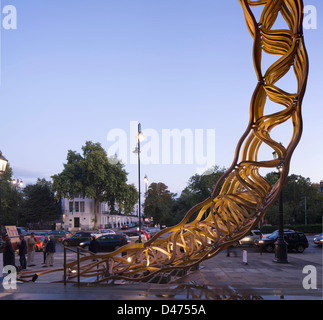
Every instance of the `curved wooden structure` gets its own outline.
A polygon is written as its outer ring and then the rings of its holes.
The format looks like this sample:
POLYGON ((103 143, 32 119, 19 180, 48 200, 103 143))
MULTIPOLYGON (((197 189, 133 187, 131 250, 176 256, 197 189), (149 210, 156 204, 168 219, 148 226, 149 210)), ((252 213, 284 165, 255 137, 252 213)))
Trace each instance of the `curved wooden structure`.
MULTIPOLYGON (((288 175, 291 156, 300 139, 302 131, 301 107, 308 77, 308 59, 304 43, 302 26, 303 16, 303 0, 240 0, 249 31, 254 40, 253 51, 254 66, 258 81, 250 104, 250 121, 237 146, 232 164, 216 185, 212 194, 209 198, 193 207, 179 224, 161 231, 146 243, 127 245, 111 253, 97 256, 95 262, 92 255, 81 258, 80 277, 100 276, 100 281, 119 279, 131 281, 147 281, 162 275, 177 274, 198 264, 203 260, 211 258, 249 233, 264 216, 270 205, 276 200, 288 175), (289 144, 284 146, 270 136, 274 128, 288 121, 291 123, 291 138, 289 144), (292 70, 297 82, 297 89, 293 92, 288 92, 279 87, 277 82, 292 70), (273 187, 265 180, 260 170, 281 167, 280 179, 273 187), (278 58, 266 71, 262 71, 262 56, 264 52, 274 56, 278 58), (257 22, 251 10, 252 6, 264 6, 259 22, 257 22), (287 27, 286 29, 274 29, 278 16, 282 17, 287 27), (279 110, 275 112, 268 112, 266 107, 269 102, 277 104, 279 110), (264 146, 268 151, 268 158, 260 159, 259 155, 264 146), (272 159, 272 152, 277 152, 277 159, 272 159)), ((76 261, 68 265, 69 270, 76 270, 76 261)), ((71 273, 70 280, 75 279, 76 275, 71 273)))

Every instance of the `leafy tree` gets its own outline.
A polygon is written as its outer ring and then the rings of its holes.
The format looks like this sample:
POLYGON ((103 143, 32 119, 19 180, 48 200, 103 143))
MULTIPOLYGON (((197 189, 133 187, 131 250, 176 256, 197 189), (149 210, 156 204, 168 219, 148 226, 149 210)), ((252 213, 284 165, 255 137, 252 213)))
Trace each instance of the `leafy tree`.
POLYGON ((53 176, 53 190, 57 191, 57 196, 61 196, 67 198, 72 199, 79 195, 94 199, 94 228, 98 228, 98 207, 100 202, 108 202, 112 212, 115 211, 115 204, 117 203, 124 209, 126 213, 130 213, 134 205, 134 188, 127 186, 127 174, 122 163, 114 158, 109 160, 105 151, 100 144, 87 141, 82 148, 82 155, 74 151, 68 150, 67 162, 64 166, 64 170, 59 174, 53 176))
MULTIPOLYGON (((300 175, 291 174, 288 177, 283 188, 283 204, 284 222, 292 224, 303 224, 305 221, 305 211, 306 209, 307 223, 321 223, 321 219, 323 212, 323 195, 320 191, 319 185, 311 182, 309 178, 305 178, 300 175)), ((268 210, 266 217, 271 224, 278 224, 278 200, 268 210)), ((277 182, 278 176, 274 171, 266 175, 266 178, 272 185, 277 182)))
POLYGON ((54 194, 51 190, 51 182, 38 178, 37 182, 36 184, 28 185, 24 188, 23 193, 23 200, 21 206, 21 213, 19 218, 20 222, 24 225, 33 225, 37 224, 40 228, 47 227, 49 223, 51 223, 56 220, 60 217, 62 212, 60 202, 56 199, 54 194))
MULTIPOLYGON (((212 173, 207 175, 201 174, 203 175, 195 174, 189 179, 187 187, 183 190, 179 198, 177 198, 175 202, 173 207, 173 211, 176 222, 179 222, 192 207, 210 197, 216 184, 218 180, 223 174, 227 170, 224 168, 220 168, 217 166, 213 166, 212 170, 208 170, 208 172, 212 171, 212 173)), ((194 216, 191 218, 194 219, 194 216)))
POLYGON ((1 196, 2 194, 2 219, 1 223, 4 227, 4 225, 13 225, 17 224, 19 216, 21 209, 21 203, 23 199, 22 194, 18 189, 11 184, 12 176, 12 169, 8 163, 2 179, 1 196))
POLYGON ((174 195, 169 191, 167 186, 163 183, 159 182, 160 183, 151 183, 148 189, 144 207, 144 213, 146 217, 153 217, 154 223, 164 225, 173 225, 172 209, 174 202, 174 195))
POLYGON ((119 210, 124 212, 125 215, 129 215, 133 212, 134 206, 137 203, 138 199, 138 193, 136 188, 133 184, 127 185, 125 183, 119 191, 121 194, 119 198, 118 204, 119 206, 119 210))

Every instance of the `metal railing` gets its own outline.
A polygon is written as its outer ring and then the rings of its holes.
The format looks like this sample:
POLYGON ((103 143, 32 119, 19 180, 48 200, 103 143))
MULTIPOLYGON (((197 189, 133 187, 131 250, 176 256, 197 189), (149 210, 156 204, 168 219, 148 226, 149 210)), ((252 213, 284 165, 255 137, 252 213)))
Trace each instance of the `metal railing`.
POLYGON ((67 282, 67 258, 66 254, 68 250, 69 251, 77 254, 77 282, 78 288, 80 285, 80 274, 81 276, 80 270, 81 272, 80 263, 80 257, 81 255, 86 256, 86 252, 87 253, 91 255, 95 255, 94 253, 88 250, 78 246, 76 249, 77 250, 70 248, 64 246, 64 263, 63 261, 64 269, 64 286, 66 286, 67 282))

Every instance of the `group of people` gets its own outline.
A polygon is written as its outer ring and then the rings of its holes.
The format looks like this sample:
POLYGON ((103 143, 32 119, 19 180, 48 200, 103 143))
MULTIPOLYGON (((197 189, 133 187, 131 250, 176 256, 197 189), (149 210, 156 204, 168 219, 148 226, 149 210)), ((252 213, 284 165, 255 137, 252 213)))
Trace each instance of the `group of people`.
MULTIPOLYGON (((27 241, 23 235, 19 235, 19 241, 17 245, 18 249, 17 252, 19 257, 20 269, 25 271, 27 268, 27 261, 28 263, 28 267, 32 267, 35 266, 34 261, 34 253, 35 255, 37 241, 33 232, 27 239, 27 241), (25 258, 27 254, 27 259, 25 258)), ((43 243, 43 267, 53 266, 54 256, 55 251, 56 253, 56 246, 55 241, 53 236, 45 236, 43 243)), ((3 266, 9 265, 16 266, 15 259, 15 251, 11 242, 10 237, 6 235, 5 238, 3 250, 3 266)))

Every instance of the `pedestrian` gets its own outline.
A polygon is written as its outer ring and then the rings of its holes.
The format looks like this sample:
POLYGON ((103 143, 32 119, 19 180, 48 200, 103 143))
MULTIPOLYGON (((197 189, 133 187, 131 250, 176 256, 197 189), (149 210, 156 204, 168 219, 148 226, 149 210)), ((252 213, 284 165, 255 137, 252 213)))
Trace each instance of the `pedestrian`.
POLYGON ((30 236, 27 240, 27 257, 28 267, 30 267, 35 266, 34 261, 34 255, 36 247, 36 246, 37 241, 36 241, 33 231, 30 236))
POLYGON ((46 258, 47 254, 46 250, 46 246, 49 241, 49 239, 47 235, 45 237, 42 245, 43 249, 43 263, 41 264, 46 264, 46 258))
POLYGON ((237 257, 237 253, 234 246, 231 246, 227 247, 227 257, 230 257, 230 253, 233 253, 235 257, 237 257))
POLYGON ((53 266, 54 258, 54 254, 56 251, 56 244, 54 238, 54 236, 50 236, 49 239, 49 240, 46 246, 46 265, 43 267, 46 267, 53 266))
POLYGON ((12 245, 10 237, 7 234, 5 238, 5 243, 3 249, 3 266, 12 265, 10 266, 15 266, 15 252, 12 245))
MULTIPOLYGON (((128 244, 128 242, 126 234, 123 234, 123 238, 121 239, 120 246, 124 246, 124 245, 128 244)), ((127 252, 121 252, 123 253, 120 255, 125 256, 127 255, 127 252)))
POLYGON ((18 245, 19 252, 18 250, 18 252, 21 269, 21 270, 25 270, 27 266, 26 258, 27 250, 27 245, 26 240, 25 240, 23 235, 21 234, 19 237, 20 241, 18 245))
POLYGON ((89 251, 90 251, 95 254, 96 253, 99 251, 99 245, 97 241, 95 236, 92 236, 91 239, 89 246, 89 251))

